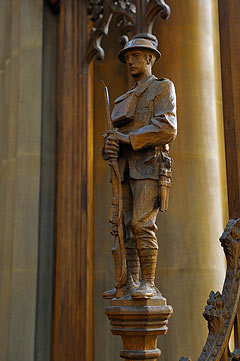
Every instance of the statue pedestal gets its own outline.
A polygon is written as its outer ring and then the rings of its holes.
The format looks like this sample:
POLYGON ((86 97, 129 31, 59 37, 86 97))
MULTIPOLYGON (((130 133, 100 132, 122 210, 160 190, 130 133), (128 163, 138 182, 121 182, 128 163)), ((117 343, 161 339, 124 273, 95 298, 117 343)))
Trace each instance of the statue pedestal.
POLYGON ((167 322, 173 312, 172 307, 166 304, 166 299, 159 296, 157 296, 150 299, 143 299, 135 300, 130 297, 127 299, 114 299, 110 301, 110 306, 106 308, 105 313, 111 321, 112 331, 112 335, 121 335, 124 349, 120 352, 120 356, 126 360, 151 360, 156 361, 162 352, 157 347, 157 339, 158 335, 165 335, 168 329, 167 322))

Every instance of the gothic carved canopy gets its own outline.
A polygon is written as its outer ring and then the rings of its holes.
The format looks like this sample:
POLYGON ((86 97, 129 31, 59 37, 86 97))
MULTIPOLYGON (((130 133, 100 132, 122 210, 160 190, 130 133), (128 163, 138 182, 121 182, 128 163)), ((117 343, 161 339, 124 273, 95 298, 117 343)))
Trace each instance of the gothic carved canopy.
POLYGON ((164 0, 89 0, 88 11, 89 18, 93 23, 93 27, 90 35, 87 53, 87 58, 89 63, 95 56, 99 60, 104 59, 104 51, 101 45, 101 40, 103 35, 108 35, 109 27, 110 23, 114 16, 117 26, 121 28, 122 36, 121 40, 123 44, 127 41, 128 37, 138 33, 147 33, 152 34, 152 29, 155 18, 159 14, 163 19, 167 19, 170 14, 170 9, 164 0))

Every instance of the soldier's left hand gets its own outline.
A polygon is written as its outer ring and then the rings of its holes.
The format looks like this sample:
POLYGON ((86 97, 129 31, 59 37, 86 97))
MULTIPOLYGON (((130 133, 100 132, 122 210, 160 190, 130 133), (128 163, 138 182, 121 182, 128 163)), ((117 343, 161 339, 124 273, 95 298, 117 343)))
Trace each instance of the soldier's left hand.
POLYGON ((126 144, 130 144, 130 139, 128 134, 124 134, 118 131, 115 131, 115 133, 117 137, 118 141, 126 144))

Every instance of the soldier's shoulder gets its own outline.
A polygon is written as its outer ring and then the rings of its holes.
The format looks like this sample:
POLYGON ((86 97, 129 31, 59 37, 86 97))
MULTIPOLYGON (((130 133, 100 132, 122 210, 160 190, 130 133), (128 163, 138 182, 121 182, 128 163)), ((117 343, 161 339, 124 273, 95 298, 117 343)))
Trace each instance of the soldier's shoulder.
POLYGON ((171 81, 169 79, 165 78, 164 77, 160 78, 155 77, 155 81, 160 82, 167 81, 171 81))
POLYGON ((115 102, 113 103, 117 103, 123 100, 129 96, 132 92, 132 89, 131 89, 125 93, 121 95, 113 101, 115 102))
POLYGON ((156 85, 163 86, 171 86, 173 85, 174 87, 174 84, 170 79, 166 78, 159 78, 155 77, 154 82, 156 85))
POLYGON ((161 91, 165 89, 170 91, 174 91, 175 87, 173 82, 170 79, 166 78, 159 78, 155 77, 153 84, 154 89, 155 87, 156 92, 161 91))

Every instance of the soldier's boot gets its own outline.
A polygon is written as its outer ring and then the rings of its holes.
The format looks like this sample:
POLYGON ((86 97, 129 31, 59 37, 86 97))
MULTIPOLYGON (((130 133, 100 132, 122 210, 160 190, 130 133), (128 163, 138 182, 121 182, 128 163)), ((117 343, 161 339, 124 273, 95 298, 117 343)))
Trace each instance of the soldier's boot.
POLYGON ((137 252, 139 252, 141 268, 142 272, 142 280, 139 287, 131 293, 132 298, 150 298, 156 295, 157 292, 155 286, 155 276, 157 260, 158 250, 154 249, 141 249, 137 252))
MULTIPOLYGON (((137 249, 131 249, 127 248, 126 251, 126 257, 127 273, 126 282, 124 286, 122 288, 122 292, 123 296, 129 294, 139 286, 139 273, 140 265, 138 253, 137 249)), ((106 299, 111 299, 116 297, 116 288, 112 289, 103 293, 103 297, 106 299)))
POLYGON ((123 295, 125 296, 129 294, 134 290, 138 288, 139 284, 139 277, 140 263, 137 249, 126 248, 126 254, 127 274, 126 283, 123 287, 123 295))
POLYGON ((114 287, 113 289, 105 291, 103 294, 103 298, 108 299, 112 299, 116 297, 116 288, 114 287))

